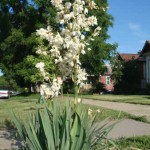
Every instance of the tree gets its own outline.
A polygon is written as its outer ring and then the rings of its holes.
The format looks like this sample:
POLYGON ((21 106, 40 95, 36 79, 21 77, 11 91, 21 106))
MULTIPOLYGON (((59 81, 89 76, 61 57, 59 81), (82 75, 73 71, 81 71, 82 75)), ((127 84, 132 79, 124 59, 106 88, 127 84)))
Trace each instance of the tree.
POLYGON ((114 54, 110 61, 111 62, 112 72, 111 79, 113 79, 114 83, 117 84, 118 84, 119 81, 120 83, 121 77, 123 74, 122 72, 124 61, 121 61, 123 60, 119 58, 119 54, 118 53, 114 53, 114 54))
POLYGON ((0 88, 4 89, 2 88, 8 88, 9 87, 9 83, 7 81, 4 76, 0 76, 0 88))
MULTIPOLYGON (((94 75, 98 77, 99 77, 99 75, 104 73, 106 71, 105 62, 106 61, 112 59, 113 56, 116 51, 117 44, 112 44, 105 42, 111 37, 106 33, 108 32, 108 28, 113 26, 113 18, 107 11, 108 5, 107 0, 95 0, 95 1, 100 8, 100 11, 93 10, 89 13, 96 16, 98 20, 98 24, 101 28, 101 32, 100 32, 99 36, 97 36, 95 40, 90 43, 91 44, 91 48, 92 50, 82 57, 81 58, 82 65, 86 70, 89 75, 94 75)), ((90 31, 93 32, 93 31, 94 30, 90 31)))
POLYGON ((124 94, 133 94, 137 93, 137 92, 140 88, 141 77, 141 73, 139 68, 138 61, 136 60, 130 60, 128 61, 122 61, 122 66, 120 70, 121 72, 120 77, 117 75, 115 79, 115 88, 114 86, 115 91, 114 91, 115 93, 124 94))
MULTIPOLYGON (((0 32, 1 30, 0 39, 0 65, 3 72, 9 81, 13 80, 14 84, 16 84, 22 87, 30 86, 31 82, 32 84, 36 80, 32 81, 35 72, 37 72, 36 68, 32 72, 30 68, 33 68, 33 63, 28 62, 28 56, 33 58, 37 57, 35 52, 38 44, 38 40, 35 40, 35 30, 41 27, 45 28, 49 22, 55 30, 59 30, 60 26, 57 26, 55 20, 56 11, 49 0, 31 0, 30 3, 26 0, 5 0, 0 2, 0 32)), ((115 51, 116 45, 107 43, 106 40, 110 37, 107 34, 108 29, 112 24, 113 20, 112 16, 107 13, 107 9, 108 5, 107 0, 99 0, 101 1, 96 0, 96 2, 100 7, 100 11, 93 11, 88 14, 91 15, 95 15, 98 19, 98 24, 101 28, 101 32, 99 36, 96 40, 91 42, 91 47, 92 51, 90 51, 85 55, 81 56, 82 67, 85 68, 88 74, 98 76, 104 72, 104 67, 105 60, 109 60, 113 52, 115 51)), ((93 32, 94 28, 90 31, 93 32)))
MULTIPOLYGON (((2 70, 4 74, 12 86, 16 84, 22 87, 28 87, 31 85, 32 81, 30 77, 34 77, 33 76, 37 71, 36 67, 35 69, 30 69, 34 67, 34 63, 31 63, 27 62, 28 58, 27 58, 29 55, 33 56, 37 55, 35 53, 35 48, 38 44, 38 40, 36 40, 35 33, 34 33, 36 29, 42 27, 46 26, 48 18, 50 18, 49 20, 49 21, 53 20, 49 16, 47 12, 46 13, 47 9, 51 9, 51 4, 49 0, 49 2, 37 1, 36 6, 34 1, 30 1, 34 4, 30 4, 27 0, 12 0, 8 1, 1 1, 0 4, 0 30, 2 34, 0 34, 0 67, 2 70)), ((53 14, 53 10, 49 11, 53 14)))

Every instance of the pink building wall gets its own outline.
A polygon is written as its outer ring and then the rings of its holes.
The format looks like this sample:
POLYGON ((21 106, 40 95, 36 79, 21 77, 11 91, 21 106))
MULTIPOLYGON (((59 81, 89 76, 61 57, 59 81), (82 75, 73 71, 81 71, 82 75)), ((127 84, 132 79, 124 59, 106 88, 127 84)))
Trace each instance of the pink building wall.
POLYGON ((99 78, 99 82, 101 82, 104 86, 104 88, 108 91, 114 91, 114 82, 110 77, 110 75, 104 75, 99 78), (108 85, 107 83, 107 79, 105 78, 109 77, 110 78, 109 82, 110 81, 108 85))

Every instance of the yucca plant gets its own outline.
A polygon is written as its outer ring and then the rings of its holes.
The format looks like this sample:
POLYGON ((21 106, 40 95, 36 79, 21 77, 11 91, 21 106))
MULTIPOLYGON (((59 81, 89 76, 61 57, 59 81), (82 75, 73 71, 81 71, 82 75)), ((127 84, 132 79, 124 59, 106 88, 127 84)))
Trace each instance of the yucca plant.
POLYGON ((76 108, 72 107, 71 106, 71 102, 67 100, 66 104, 62 110, 61 111, 58 107, 57 100, 54 100, 50 109, 46 106, 43 108, 37 108, 36 112, 32 114, 29 115, 27 120, 25 121, 21 120, 18 115, 14 113, 13 117, 13 121, 15 124, 18 130, 18 132, 24 143, 24 145, 25 149, 34 150, 88 150, 98 141, 105 139, 107 134, 113 125, 107 127, 107 123, 104 121, 97 125, 94 124, 94 121, 97 115, 91 116, 88 115, 88 110, 83 108, 82 104, 81 103, 76 106, 76 108))

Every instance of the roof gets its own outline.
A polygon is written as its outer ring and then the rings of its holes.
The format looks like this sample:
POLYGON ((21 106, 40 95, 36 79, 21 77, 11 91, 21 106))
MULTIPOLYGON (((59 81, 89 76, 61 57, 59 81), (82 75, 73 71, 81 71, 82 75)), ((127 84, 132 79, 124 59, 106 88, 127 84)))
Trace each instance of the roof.
POLYGON ((146 40, 146 41, 141 52, 141 56, 142 55, 145 53, 150 52, 150 40, 146 40))
POLYGON ((139 58, 139 54, 129 54, 121 53, 123 54, 119 54, 120 58, 125 61, 134 60, 138 59, 139 58))

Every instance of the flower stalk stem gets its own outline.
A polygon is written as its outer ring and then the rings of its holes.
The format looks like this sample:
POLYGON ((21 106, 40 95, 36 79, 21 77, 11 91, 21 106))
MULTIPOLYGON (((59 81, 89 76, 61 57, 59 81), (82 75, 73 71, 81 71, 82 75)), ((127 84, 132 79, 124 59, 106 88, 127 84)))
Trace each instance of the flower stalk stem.
POLYGON ((78 104, 78 100, 79 88, 77 82, 77 76, 78 70, 77 63, 75 60, 74 65, 74 82, 73 80, 74 84, 74 105, 76 106, 78 104))

